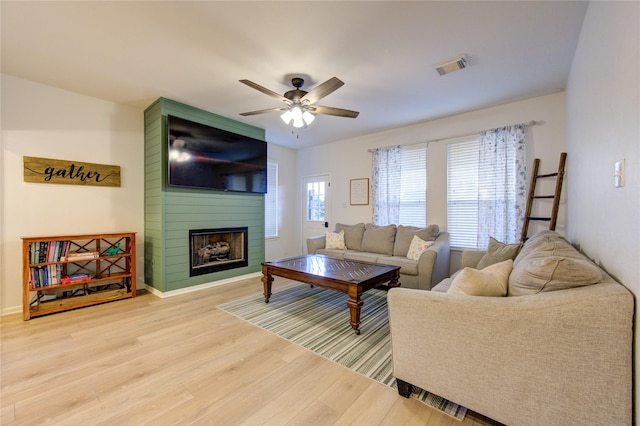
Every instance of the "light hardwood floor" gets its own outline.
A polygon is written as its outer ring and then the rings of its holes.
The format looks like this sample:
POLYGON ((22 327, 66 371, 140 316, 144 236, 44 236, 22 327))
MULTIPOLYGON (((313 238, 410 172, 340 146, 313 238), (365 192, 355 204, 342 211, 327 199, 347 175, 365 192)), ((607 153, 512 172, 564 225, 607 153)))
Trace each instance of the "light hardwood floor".
POLYGON ((41 424, 82 425, 178 425, 201 424, 232 425, 343 425, 486 425, 490 422, 472 413, 459 422, 417 401, 400 397, 395 390, 363 376, 224 312, 215 307, 219 304, 254 294, 262 298, 262 285, 258 277, 188 294, 162 299, 145 292, 134 298, 23 321, 20 314, 3 316, 1 326, 1 425, 41 424))

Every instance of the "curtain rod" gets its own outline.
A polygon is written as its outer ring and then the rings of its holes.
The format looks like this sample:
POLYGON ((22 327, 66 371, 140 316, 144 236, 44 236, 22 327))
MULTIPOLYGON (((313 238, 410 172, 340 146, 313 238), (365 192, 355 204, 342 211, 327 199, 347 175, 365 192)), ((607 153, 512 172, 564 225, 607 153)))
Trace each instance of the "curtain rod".
MULTIPOLYGON (((482 131, 477 131, 477 132, 461 135, 447 137, 443 138, 435 139, 423 142, 419 142, 422 143, 426 143, 437 142, 445 140, 472 136, 479 134, 482 131)), ((527 123, 522 123, 514 124, 506 126, 501 126, 504 127, 509 127, 521 124, 523 124, 526 126, 533 126, 539 124, 539 122, 533 120, 527 123)))
MULTIPOLYGON (((401 145, 404 146, 409 146, 423 144, 428 144, 433 142, 437 142, 445 140, 453 139, 472 136, 479 134, 481 131, 460 135, 453 136, 425 141, 401 145)), ((528 126, 532 126, 537 125, 543 123, 533 120, 523 125, 528 126)), ((514 125, 506 126, 501 127, 508 127, 516 125, 523 124, 524 123, 519 123, 514 125)), ((368 152, 373 152, 373 150, 369 148, 368 152)))

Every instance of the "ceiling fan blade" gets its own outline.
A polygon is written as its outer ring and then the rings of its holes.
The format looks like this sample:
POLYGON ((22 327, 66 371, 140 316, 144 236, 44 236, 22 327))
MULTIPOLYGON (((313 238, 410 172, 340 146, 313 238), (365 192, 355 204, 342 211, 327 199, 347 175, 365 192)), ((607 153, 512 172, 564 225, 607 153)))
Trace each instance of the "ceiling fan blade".
POLYGON ((315 113, 335 116, 351 118, 355 118, 359 116, 359 112, 355 111, 325 106, 314 105, 307 108, 315 113))
POLYGON ((301 102, 304 102, 308 104, 313 104, 336 90, 341 87, 345 83, 336 77, 332 77, 332 78, 328 80, 316 87, 304 96, 301 98, 301 102))
POLYGON ((248 116, 261 114, 266 113, 281 111, 288 109, 287 105, 282 107, 271 108, 260 110, 253 111, 241 113, 239 114, 243 116, 248 116))
POLYGON ((291 101, 283 96, 273 91, 255 83, 249 80, 243 79, 244 80, 239 80, 240 82, 261 92, 286 103, 290 105, 291 101))

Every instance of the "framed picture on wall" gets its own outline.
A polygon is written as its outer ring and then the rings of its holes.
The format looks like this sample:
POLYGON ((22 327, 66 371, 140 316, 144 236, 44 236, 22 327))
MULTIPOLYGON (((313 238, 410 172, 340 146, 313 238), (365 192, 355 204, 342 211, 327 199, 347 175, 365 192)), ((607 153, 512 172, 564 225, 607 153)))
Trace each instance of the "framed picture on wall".
POLYGON ((369 205, 369 178, 360 178, 358 179, 350 179, 350 205, 369 205))

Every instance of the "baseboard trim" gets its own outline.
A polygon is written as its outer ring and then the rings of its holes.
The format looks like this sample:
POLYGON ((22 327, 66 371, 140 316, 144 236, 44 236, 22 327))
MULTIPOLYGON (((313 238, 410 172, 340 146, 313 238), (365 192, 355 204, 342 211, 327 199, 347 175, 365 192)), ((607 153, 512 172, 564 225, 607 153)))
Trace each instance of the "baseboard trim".
POLYGON ((254 272, 256 273, 247 274, 221 280, 205 283, 189 287, 163 292, 147 284, 144 285, 146 290, 160 298, 167 298, 199 291, 210 288, 229 284, 235 282, 252 278, 261 277, 263 272, 254 272))

